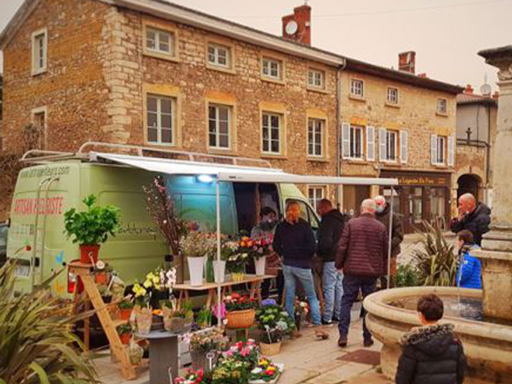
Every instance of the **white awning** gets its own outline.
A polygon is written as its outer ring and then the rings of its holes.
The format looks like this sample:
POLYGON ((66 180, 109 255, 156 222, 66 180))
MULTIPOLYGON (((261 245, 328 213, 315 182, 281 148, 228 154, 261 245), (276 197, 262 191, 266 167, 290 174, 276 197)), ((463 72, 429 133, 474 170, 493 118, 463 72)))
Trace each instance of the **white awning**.
POLYGON ((92 161, 96 161, 102 159, 153 172, 162 173, 172 175, 210 175, 221 181, 250 182, 285 183, 298 184, 319 184, 352 185, 369 185, 392 186, 398 185, 398 180, 385 178, 338 177, 328 176, 298 175, 283 172, 282 170, 269 168, 237 166, 176 160, 156 158, 91 152, 90 156, 92 161))

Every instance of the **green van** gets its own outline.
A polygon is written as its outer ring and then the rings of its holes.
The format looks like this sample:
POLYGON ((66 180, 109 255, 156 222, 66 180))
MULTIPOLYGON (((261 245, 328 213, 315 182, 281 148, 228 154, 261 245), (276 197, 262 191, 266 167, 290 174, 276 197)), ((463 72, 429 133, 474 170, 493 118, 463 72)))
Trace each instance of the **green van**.
MULTIPOLYGON (((63 214, 70 208, 83 209, 82 199, 91 194, 97 195, 99 205, 113 204, 121 209, 121 228, 117 236, 109 239, 100 249, 100 258, 109 262, 125 282, 130 283, 144 277, 146 273, 164 262, 164 255, 169 253, 156 225, 147 212, 142 186, 150 184, 156 174, 142 169, 72 159, 51 162, 23 169, 18 176, 10 213, 11 225, 8 233, 7 258, 17 260, 17 291, 29 291, 73 260, 79 259, 78 245, 67 239, 64 230, 63 214)), ((236 234, 243 230, 249 231, 256 224, 259 208, 269 205, 281 214, 288 200, 296 200, 302 205, 304 218, 309 221, 314 229, 318 229, 318 217, 300 190, 292 184, 222 182, 220 186, 222 221, 221 231, 227 234, 236 234)), ((215 183, 199 176, 168 176, 166 180, 167 190, 175 200, 177 212, 186 219, 196 221, 201 230, 212 231, 216 229, 215 183)), ((63 274, 52 284, 53 294, 64 298, 70 294, 73 277, 63 274)))

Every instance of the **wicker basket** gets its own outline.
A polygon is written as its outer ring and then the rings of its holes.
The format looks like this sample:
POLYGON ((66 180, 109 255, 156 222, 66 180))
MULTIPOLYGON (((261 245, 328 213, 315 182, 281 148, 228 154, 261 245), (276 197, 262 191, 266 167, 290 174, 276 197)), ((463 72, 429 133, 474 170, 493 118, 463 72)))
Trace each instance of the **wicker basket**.
POLYGON ((226 313, 227 323, 226 327, 229 329, 237 329, 248 328, 252 326, 255 320, 255 313, 256 315, 255 309, 246 309, 248 310, 234 311, 229 311, 226 313))
POLYGON ((260 346, 261 354, 265 356, 273 356, 279 354, 281 347, 281 341, 280 341, 276 343, 268 344, 260 342, 260 346))

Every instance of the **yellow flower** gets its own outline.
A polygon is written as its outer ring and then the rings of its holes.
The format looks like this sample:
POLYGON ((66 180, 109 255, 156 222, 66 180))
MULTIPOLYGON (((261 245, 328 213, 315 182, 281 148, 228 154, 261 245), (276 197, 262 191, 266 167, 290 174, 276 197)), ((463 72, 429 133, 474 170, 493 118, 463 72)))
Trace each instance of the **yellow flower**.
POLYGON ((151 280, 146 280, 143 285, 145 288, 149 288, 152 287, 153 284, 151 280))

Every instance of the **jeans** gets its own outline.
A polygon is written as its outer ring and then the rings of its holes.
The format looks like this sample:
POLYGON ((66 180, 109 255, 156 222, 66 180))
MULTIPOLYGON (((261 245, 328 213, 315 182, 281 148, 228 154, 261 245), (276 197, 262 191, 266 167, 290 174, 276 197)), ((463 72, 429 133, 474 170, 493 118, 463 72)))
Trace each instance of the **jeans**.
POLYGON ((300 282, 304 289, 311 309, 311 315, 314 325, 321 325, 320 307, 318 299, 315 291, 313 277, 311 269, 307 269, 283 265, 283 272, 285 280, 285 306, 286 310, 293 320, 295 317, 294 309, 295 299, 296 278, 300 282))
POLYGON ((323 320, 326 322, 330 322, 333 318, 333 314, 336 319, 340 320, 341 303, 343 292, 343 284, 342 286, 343 277, 342 273, 337 270, 335 266, 335 262, 323 262, 323 274, 322 279, 324 299, 324 307, 323 320))
MULTIPOLYGON (((343 279, 343 295, 341 305, 341 315, 339 325, 339 331, 340 337, 347 337, 350 324, 351 310, 353 303, 357 300, 360 289, 364 298, 375 291, 377 278, 360 276, 345 275, 343 279)), ((365 317, 363 317, 363 336, 365 340, 371 339, 371 334, 367 328, 366 325, 365 317)), ((363 310, 363 316, 367 312, 363 310)))

